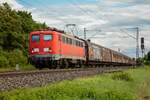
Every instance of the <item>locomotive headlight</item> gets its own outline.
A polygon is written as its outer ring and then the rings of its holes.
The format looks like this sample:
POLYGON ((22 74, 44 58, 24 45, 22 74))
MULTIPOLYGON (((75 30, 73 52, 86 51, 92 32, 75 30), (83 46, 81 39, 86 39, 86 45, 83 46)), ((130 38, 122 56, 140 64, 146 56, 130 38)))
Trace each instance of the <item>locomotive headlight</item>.
POLYGON ((32 51, 32 53, 37 52, 39 52, 39 48, 33 48, 32 51))
POLYGON ((53 51, 49 48, 44 48, 44 52, 50 52, 53 51))

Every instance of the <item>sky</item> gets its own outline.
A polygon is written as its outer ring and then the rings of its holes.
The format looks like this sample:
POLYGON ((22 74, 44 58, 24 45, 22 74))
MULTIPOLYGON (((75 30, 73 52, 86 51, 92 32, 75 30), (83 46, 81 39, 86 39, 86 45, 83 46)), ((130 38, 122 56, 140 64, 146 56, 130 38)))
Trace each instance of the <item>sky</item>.
POLYGON ((11 5, 12 8, 18 10, 26 10, 30 12, 32 12, 33 19, 38 22, 44 22, 50 27, 55 27, 59 29, 66 30, 65 25, 68 24, 76 24, 77 26, 77 30, 78 34, 82 39, 83 37, 83 28, 85 28, 90 31, 87 31, 87 38, 90 38, 92 42, 96 43, 114 50, 120 50, 120 52, 129 56, 134 57, 135 57, 136 53, 135 54, 136 48, 136 41, 134 37, 136 37, 136 32, 135 27, 139 27, 140 37, 144 37, 145 38, 145 42, 146 52, 150 50, 150 0, 0 0, 0 3, 6 2, 11 5))

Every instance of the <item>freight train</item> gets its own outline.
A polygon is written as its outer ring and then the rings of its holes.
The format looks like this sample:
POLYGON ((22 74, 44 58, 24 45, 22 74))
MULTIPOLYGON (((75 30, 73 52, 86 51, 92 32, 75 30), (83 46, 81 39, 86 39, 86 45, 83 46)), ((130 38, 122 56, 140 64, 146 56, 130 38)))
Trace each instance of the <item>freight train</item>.
POLYGON ((129 57, 120 53, 110 49, 94 43, 90 42, 90 40, 85 40, 80 38, 55 29, 51 29, 49 30, 35 31, 30 33, 29 40, 29 60, 31 64, 35 65, 36 68, 41 69, 45 67, 47 67, 51 69, 56 68, 67 68, 69 67, 73 68, 85 66, 130 66, 135 65, 135 61, 129 57))

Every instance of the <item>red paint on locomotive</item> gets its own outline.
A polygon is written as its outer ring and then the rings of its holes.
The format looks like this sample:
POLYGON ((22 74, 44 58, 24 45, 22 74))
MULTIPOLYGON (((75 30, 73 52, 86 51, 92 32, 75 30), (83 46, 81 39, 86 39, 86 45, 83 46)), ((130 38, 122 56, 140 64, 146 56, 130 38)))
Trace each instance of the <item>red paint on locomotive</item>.
POLYGON ((78 60, 85 60, 85 49, 84 42, 81 40, 73 36, 66 34, 54 31, 34 31, 36 32, 31 32, 30 34, 29 51, 29 57, 34 63, 45 60, 51 60, 51 61, 63 59, 78 60))

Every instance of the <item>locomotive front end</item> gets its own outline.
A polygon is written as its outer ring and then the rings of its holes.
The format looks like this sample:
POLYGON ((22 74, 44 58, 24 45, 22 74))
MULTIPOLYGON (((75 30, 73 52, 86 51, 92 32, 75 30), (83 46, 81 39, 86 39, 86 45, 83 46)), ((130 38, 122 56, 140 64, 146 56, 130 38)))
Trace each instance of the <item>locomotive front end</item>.
POLYGON ((56 34, 52 31, 35 31, 37 32, 32 32, 30 33, 29 44, 29 59, 30 63, 36 66, 36 68, 45 67, 47 66, 45 65, 51 65, 54 60, 58 59, 56 55, 57 51, 58 51, 57 48, 58 50, 57 45, 58 45, 57 38, 58 38, 56 34))

